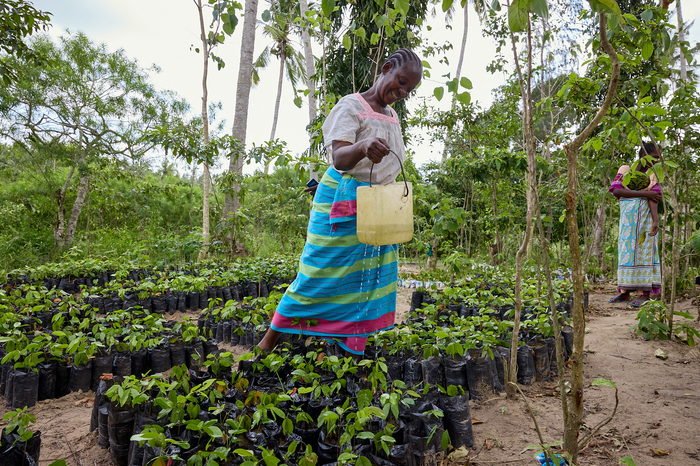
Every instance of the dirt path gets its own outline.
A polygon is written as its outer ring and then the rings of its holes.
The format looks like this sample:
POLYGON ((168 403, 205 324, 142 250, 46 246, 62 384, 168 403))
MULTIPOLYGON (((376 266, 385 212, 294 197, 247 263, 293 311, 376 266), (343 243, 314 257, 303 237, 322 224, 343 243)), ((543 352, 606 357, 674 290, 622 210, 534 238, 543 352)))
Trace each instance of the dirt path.
MULTIPOLYGON (((638 466, 653 465, 700 465, 700 351, 676 343, 644 340, 627 331, 635 322, 637 311, 626 304, 610 304, 606 300, 615 294, 613 286, 591 293, 585 341, 584 374, 585 378, 583 435, 610 415, 614 406, 614 390, 610 387, 589 386, 595 378, 605 378, 614 382, 619 390, 619 406, 615 418, 603 428, 582 454, 578 463, 582 466, 611 466, 619 464, 619 457, 632 456, 638 466), (670 357, 664 361, 653 356, 658 347, 670 357), (664 456, 653 456, 651 449, 670 452, 664 456)), ((536 431, 522 401, 510 402, 502 395, 498 399, 479 405, 472 405, 472 416, 485 422, 474 426, 478 447, 478 459, 471 464, 498 464, 523 458, 523 462, 510 464, 535 464, 532 451, 523 451, 527 446, 538 443, 536 431), (498 443, 487 451, 489 438, 498 443)), ((547 443, 561 440, 563 426, 560 401, 549 388, 555 384, 543 383, 524 388, 547 443)), ((690 300, 679 304, 680 308, 690 309, 690 300)))
MULTIPOLYGON (((617 415, 582 453, 579 466, 614 466, 625 455, 631 455, 639 466, 700 465, 700 350, 675 343, 643 340, 627 332, 634 322, 636 311, 623 304, 608 304, 607 299, 615 293, 611 286, 591 293, 585 344, 588 351, 585 356, 584 433, 608 416, 614 405, 614 390, 609 387, 592 387, 589 382, 601 376, 613 381, 619 389, 620 402, 617 415), (653 356, 657 348, 663 349, 669 356, 665 362, 653 356), (664 456, 653 456, 650 449, 670 452, 664 456)), ((60 399, 41 402, 31 410, 37 417, 36 429, 42 431, 42 445, 40 465, 47 465, 57 459, 65 459, 68 465, 83 466, 111 466, 109 451, 100 449, 96 444, 97 432, 88 433, 94 393, 84 394, 72 394, 60 399)), ((522 400, 509 401, 501 394, 481 403, 470 402, 473 418, 482 422, 474 425, 476 448, 470 451, 472 465, 534 465, 533 451, 524 449, 539 442, 533 423, 522 400)), ((553 395, 554 381, 523 387, 547 443, 561 440, 563 425, 559 399, 553 395)), ((400 289, 397 300, 397 319, 402 320, 409 308, 411 289, 400 289)), ((680 303, 680 308, 691 309, 690 301, 680 303)), ((2 403, 1 416, 7 411, 2 403)), ((238 354, 241 348, 229 348, 238 354)))

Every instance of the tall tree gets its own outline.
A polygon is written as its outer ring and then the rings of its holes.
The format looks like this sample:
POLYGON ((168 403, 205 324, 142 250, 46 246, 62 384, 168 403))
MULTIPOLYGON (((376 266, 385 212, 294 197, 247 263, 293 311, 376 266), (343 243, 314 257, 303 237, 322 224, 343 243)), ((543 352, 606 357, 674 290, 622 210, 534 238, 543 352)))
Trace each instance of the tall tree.
MULTIPOLYGON (((234 119, 231 135, 244 147, 246 139, 248 110, 251 85, 254 54, 256 19, 258 5, 258 0, 246 0, 244 8, 244 19, 236 94, 236 101, 234 119)), ((231 154, 229 162, 229 175, 228 182, 231 186, 227 186, 224 210, 225 221, 229 222, 231 247, 232 252, 236 251, 235 239, 233 233, 233 226, 234 218, 240 207, 240 182, 239 178, 242 174, 243 165, 245 161, 243 154, 237 151, 231 154)))
MULTIPOLYGON (((253 64, 253 84, 259 84, 259 69, 264 68, 268 65, 271 56, 277 57, 280 63, 278 79, 277 92, 274 109, 272 126, 269 141, 274 140, 277 126, 285 72, 295 92, 299 78, 305 78, 304 59, 303 54, 294 48, 293 35, 293 23, 298 14, 295 4, 289 1, 271 0, 270 9, 263 14, 263 20, 268 19, 263 25, 262 31, 263 35, 272 39, 272 43, 266 46, 253 64)), ((265 164, 266 173, 270 164, 265 164)))
MULTIPOLYGON (((32 62, 10 61, 12 68, 19 70, 20 80, 0 89, 0 134, 13 141, 31 157, 59 157, 70 169, 64 177, 47 168, 43 174, 50 185, 56 185, 55 192, 57 210, 54 237, 57 245, 66 246, 72 242, 80 214, 89 191, 91 174, 105 158, 137 159, 152 146, 141 139, 142 132, 165 122, 171 109, 169 100, 158 94, 150 83, 148 73, 127 57, 123 51, 109 52, 105 44, 94 44, 82 33, 60 37, 58 46, 45 36, 39 37, 30 44, 33 49, 48 59, 46 64, 39 66, 32 62), (77 177, 76 194, 71 206, 69 193, 77 177)), ((177 109, 184 110, 185 104, 177 102, 177 109)))
MULTIPOLYGON (((222 5, 217 3, 214 7, 213 14, 214 18, 212 23, 213 29, 206 31, 204 19, 204 6, 202 0, 194 0, 198 13, 200 29, 201 51, 203 55, 202 82, 202 101, 201 105, 202 119, 202 142, 205 147, 210 144, 208 105, 208 88, 207 84, 210 58, 218 62, 219 68, 224 67, 221 59, 213 55, 213 51, 223 40, 223 34, 219 31, 223 28, 226 34, 232 34, 237 23, 235 13, 236 5, 232 4, 229 8, 222 9, 222 5)), ((202 235, 203 247, 199 253, 198 259, 201 260, 207 257, 210 240, 210 199, 211 181, 209 160, 203 160, 203 210, 202 235)))
MULTIPOLYGON (((202 101, 201 105, 202 119, 202 137, 204 145, 208 145, 210 141, 209 130, 208 111, 208 88, 207 84, 210 55, 214 47, 219 44, 216 39, 209 41, 206 33, 202 0, 194 0, 198 11, 200 29, 201 49, 203 57, 202 80, 202 101)), ((210 178, 209 165, 208 161, 204 161, 203 166, 203 206, 202 238, 203 246, 199 253, 198 260, 206 258, 210 241, 210 205, 209 201, 210 193, 210 178)), ((216 31, 214 31, 214 36, 216 35, 216 31)))
MULTIPOLYGON (((463 31, 457 65, 455 72, 454 81, 458 83, 460 82, 461 75, 466 49, 469 27, 469 1, 465 0, 462 5, 463 9, 463 31)), ((484 0, 472 0, 475 10, 479 16, 481 18, 485 10, 484 0)), ((442 161, 445 162, 449 154, 449 145, 452 138, 450 128, 445 143, 445 147, 443 151, 442 161)), ((451 12, 453 10, 448 2, 443 2, 442 5, 443 11, 451 12)), ((456 92, 452 99, 452 111, 455 111, 458 102, 456 92)))
MULTIPOLYGON (((583 288, 584 275, 581 258, 577 213, 578 151, 600 123, 610 107, 614 98, 620 74, 620 62, 616 51, 607 38, 606 13, 616 13, 620 16, 618 5, 613 2, 614 9, 599 12, 599 41, 601 49, 608 56, 611 66, 610 79, 605 97, 594 117, 571 142, 564 146, 567 158, 566 220, 568 226, 574 300, 572 312, 573 316, 574 335, 573 350, 571 357, 572 364, 571 383, 572 402, 568 402, 562 395, 562 401, 565 411, 564 448, 568 450, 572 457, 572 461, 576 464, 579 447, 578 440, 583 414, 583 359, 585 323, 583 301, 584 297, 583 288)), ((592 7, 600 8, 591 1, 592 7)))
POLYGON ((314 58, 311 45, 310 36, 310 24, 306 17, 309 10, 307 0, 300 0, 300 17, 302 21, 301 30, 302 42, 304 50, 304 56, 306 75, 306 84, 309 92, 307 96, 309 115, 309 123, 313 122, 316 118, 317 114, 317 109, 315 91, 315 83, 313 78, 314 74, 314 58))

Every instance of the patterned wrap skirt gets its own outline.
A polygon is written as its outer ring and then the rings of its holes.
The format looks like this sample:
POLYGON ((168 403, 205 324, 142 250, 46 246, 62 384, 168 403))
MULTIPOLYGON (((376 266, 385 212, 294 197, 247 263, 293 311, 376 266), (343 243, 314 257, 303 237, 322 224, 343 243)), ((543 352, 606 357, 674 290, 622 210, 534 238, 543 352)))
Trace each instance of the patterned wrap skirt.
POLYGON ((337 341, 342 348, 353 354, 363 355, 369 334, 392 328, 395 322, 398 262, 397 245, 375 246, 359 243, 356 232, 356 191, 358 187, 368 184, 359 182, 349 175, 343 175, 331 167, 324 173, 315 195, 307 232, 307 239, 299 263, 299 270, 296 278, 284 295, 272 319, 271 328, 279 332, 327 337, 337 341))
POLYGON ((660 293, 661 285, 661 274, 657 244, 657 236, 649 236, 652 226, 652 218, 647 199, 643 198, 620 198, 620 217, 618 247, 618 290, 640 290, 653 294, 660 293))

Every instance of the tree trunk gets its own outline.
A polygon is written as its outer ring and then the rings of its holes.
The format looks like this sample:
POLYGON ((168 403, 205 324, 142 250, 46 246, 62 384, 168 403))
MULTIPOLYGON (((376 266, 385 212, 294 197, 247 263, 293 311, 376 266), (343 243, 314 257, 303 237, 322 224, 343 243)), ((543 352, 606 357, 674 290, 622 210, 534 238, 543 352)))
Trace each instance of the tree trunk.
MULTIPOLYGON (((309 93, 307 97, 309 112, 309 123, 316 119, 317 114, 317 110, 315 94, 315 84, 312 76, 315 74, 314 63, 314 59, 311 46, 308 22, 302 26, 302 41, 304 49, 304 53, 306 72, 306 83, 309 93)), ((308 0, 300 0, 300 17, 305 20, 308 9, 308 0)))
POLYGON ((89 179, 86 174, 80 177, 76 199, 71 210, 70 216, 66 225, 65 234, 62 242, 60 245, 64 247, 69 245, 72 243, 77 227, 77 223, 89 189, 89 179))
MULTIPOLYGON (((463 65, 463 61, 466 50, 466 46, 468 33, 468 9, 469 5, 467 1, 463 8, 464 12, 463 21, 464 26, 459 57, 455 77, 459 87, 459 81, 461 74, 461 70, 463 65)), ((443 151, 442 162, 444 164, 448 158, 449 148, 452 136, 452 131, 450 128, 447 134, 443 151)), ((455 111, 457 100, 453 96, 452 103, 452 111, 455 111)))
MULTIPOLYGON (((231 135, 245 147, 249 101, 252 78, 253 53, 254 51, 256 18, 258 6, 258 0, 246 0, 242 36, 242 42, 236 93, 236 101, 234 119, 231 135)), ((233 194, 226 194, 224 206, 224 215, 229 222, 230 231, 229 236, 232 252, 236 252, 235 235, 233 228, 233 220, 240 207, 240 198, 238 194, 240 190, 240 185, 237 181, 233 183, 233 194)), ((241 176, 245 160, 244 154, 234 153, 230 157, 229 170, 230 174, 241 176)))
POLYGON ((596 233, 594 237, 594 243, 595 247, 594 252, 598 268, 602 271, 603 269, 603 257, 605 250, 604 243, 606 235, 607 211, 605 198, 600 208, 598 223, 596 233))
MULTIPOLYGON (((311 46, 309 30, 309 23, 305 22, 302 26, 302 42, 304 50, 304 54, 306 74, 306 84, 309 91, 307 96, 309 117, 309 125, 317 118, 317 108, 315 94, 316 91, 313 77, 315 73, 314 64, 314 59, 311 46)), ((300 17, 305 21, 308 8, 308 0, 300 0, 300 17)), ((315 171, 315 167, 311 165, 309 175, 310 179, 318 179, 319 174, 315 171)), ((314 136, 310 134, 310 143, 309 156, 312 157, 316 154, 312 149, 314 136)))
MULTIPOLYGON (((284 71, 286 58, 286 54, 283 49, 280 54, 280 65, 278 82, 277 93, 274 110, 273 117, 273 122, 270 137, 270 141, 274 141, 278 119, 283 83, 284 71)), ((266 161, 265 166, 265 174, 268 175, 269 161, 266 161)))
POLYGON ((620 67, 618 55, 608 40, 606 30, 606 19, 604 14, 599 14, 599 35, 602 49, 609 55, 612 67, 610 82, 606 96, 594 118, 570 143, 564 146, 567 157, 567 191, 565 195, 567 224, 568 228, 574 300, 572 312, 573 316, 574 338, 574 345, 571 357, 571 391, 572 401, 569 407, 564 429, 564 449, 570 453, 573 463, 577 463, 579 446, 578 439, 583 413, 583 357, 585 326, 585 322, 583 306, 583 271, 582 267, 577 216, 577 157, 579 149, 604 117, 613 100, 620 73, 620 67))
POLYGON ((602 268, 601 263, 601 258, 603 250, 603 246, 606 216, 606 210, 605 199, 603 199, 602 203, 596 212, 594 222, 593 230, 590 241, 587 243, 586 258, 583 263, 587 268, 591 256, 595 257, 598 268, 602 268))
POLYGON ((496 186, 496 180, 494 177, 492 180, 492 201, 493 205, 494 225, 494 243, 489 248, 490 257, 491 261, 491 265, 497 265, 497 255, 501 252, 502 248, 502 243, 498 225, 497 195, 496 186))
MULTIPOLYGON (((199 15, 200 31, 202 44, 203 62, 202 85, 202 104, 201 109, 203 129, 203 141, 206 146, 210 141, 208 122, 208 88, 207 84, 209 55, 211 51, 211 47, 207 44, 205 26, 204 24, 202 0, 197 0, 197 6, 199 15)), ((202 260, 207 257, 210 243, 210 185, 209 164, 205 161, 203 165, 203 205, 202 238, 202 248, 199 253, 198 260, 202 260)))
POLYGON ((471 186, 470 206, 469 211, 469 228, 468 235, 467 250, 467 254, 470 258, 471 256, 472 230, 473 222, 473 206, 475 186, 475 183, 472 179, 471 186))
MULTIPOLYGON (((683 25, 683 18, 682 11, 681 0, 676 0, 676 8, 678 28, 678 35, 679 43, 685 42, 685 33, 683 25)), ((684 52, 681 46, 679 46, 680 58, 680 72, 682 80, 687 80, 687 67, 684 52)))
MULTIPOLYGON (((532 49, 531 24, 528 18, 527 31, 527 74, 524 78, 519 62, 514 33, 510 33, 511 41, 520 88, 523 108, 522 124, 523 128, 523 136, 526 149, 528 166, 527 181, 528 186, 527 197, 526 227, 523 240, 516 254, 516 272, 514 292, 515 296, 515 307, 514 324, 512 332, 508 382, 516 383, 517 377, 517 350, 519 334, 520 319, 522 311, 522 297, 521 293, 523 261, 530 241, 535 210, 537 192, 536 163, 536 142, 534 133, 533 110, 531 91, 532 67, 532 49)), ((512 398, 516 395, 515 387, 509 383, 506 390, 508 397, 512 398)))

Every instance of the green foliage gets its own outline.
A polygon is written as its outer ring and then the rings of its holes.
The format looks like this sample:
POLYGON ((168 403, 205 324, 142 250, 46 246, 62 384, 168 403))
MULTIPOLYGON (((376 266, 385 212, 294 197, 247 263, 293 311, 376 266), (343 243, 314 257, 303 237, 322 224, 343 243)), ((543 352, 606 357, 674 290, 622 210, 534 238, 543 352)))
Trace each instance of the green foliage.
POLYGON ((44 65, 46 64, 46 57, 39 53, 29 44, 25 41, 34 33, 48 29, 51 13, 35 9, 31 2, 23 0, 5 0, 0 5, 0 29, 2 33, 0 37, 0 50, 4 54, 0 59, 0 75, 7 86, 13 81, 18 79, 17 69, 9 58, 12 57, 44 65))
MULTIPOLYGON (((671 340, 669 321, 670 322, 669 308, 666 304, 659 301, 647 301, 641 308, 636 318, 637 322, 629 329, 647 340, 655 339, 666 340, 671 340)), ((700 332, 693 327, 691 323, 687 322, 674 322, 673 331, 673 336, 687 342, 690 347, 695 347, 695 338, 700 338, 700 332)), ((687 313, 679 311, 674 311, 674 315, 693 321, 693 317, 687 313)))

